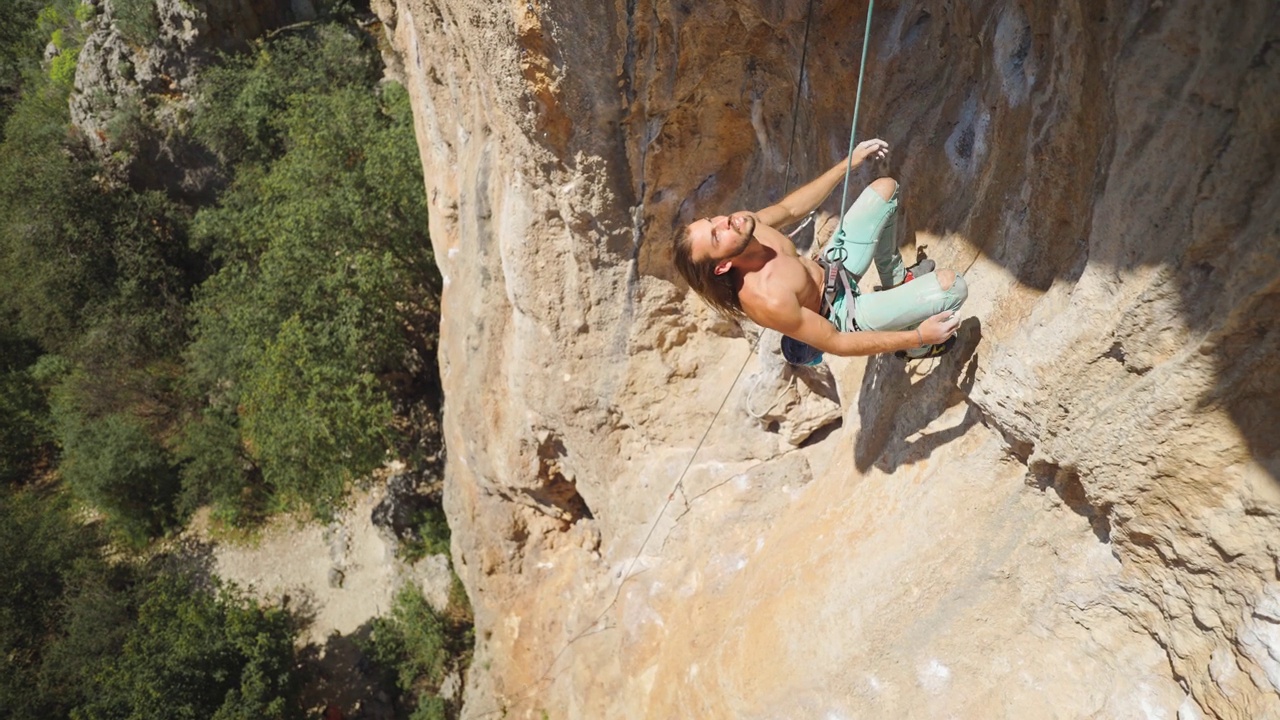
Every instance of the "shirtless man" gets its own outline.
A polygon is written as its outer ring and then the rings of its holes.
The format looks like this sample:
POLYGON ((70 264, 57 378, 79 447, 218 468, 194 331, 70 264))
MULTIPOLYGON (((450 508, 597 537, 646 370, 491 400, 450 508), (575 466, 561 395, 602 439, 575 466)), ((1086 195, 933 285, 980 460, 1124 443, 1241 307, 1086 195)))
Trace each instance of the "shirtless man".
MULTIPOLYGON (((886 176, 873 181, 849 209, 823 257, 848 273, 846 283, 834 283, 835 293, 826 293, 826 273, 817 261, 800 255, 789 237, 775 229, 802 219, 822 203, 844 176, 847 159, 773 205, 756 212, 744 211, 696 220, 675 236, 674 264, 692 288, 717 310, 734 317, 744 316, 793 340, 783 340, 783 353, 793 364, 816 364, 824 351, 845 357, 898 351, 900 356, 919 358, 941 354, 950 348, 960 322, 955 313, 968 296, 963 276, 945 269, 913 277, 908 273, 922 268, 905 268, 894 239, 898 184, 886 176), (862 295, 856 286, 874 259, 885 291, 862 295)), ((851 159, 855 169, 868 159, 886 157, 888 144, 876 138, 857 145, 851 159)))

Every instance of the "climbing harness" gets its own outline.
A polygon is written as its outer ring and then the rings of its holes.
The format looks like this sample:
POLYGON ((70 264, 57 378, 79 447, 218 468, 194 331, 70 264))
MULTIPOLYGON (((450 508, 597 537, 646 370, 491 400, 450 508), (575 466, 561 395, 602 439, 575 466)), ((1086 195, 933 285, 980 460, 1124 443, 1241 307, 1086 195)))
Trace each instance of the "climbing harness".
MULTIPOLYGON (((822 314, 827 317, 833 309, 842 289, 845 295, 856 298, 859 294, 858 283, 860 278, 849 271, 843 264, 847 257, 847 250, 842 246, 833 246, 827 250, 818 262, 824 270, 825 274, 822 314)), ((853 302, 846 302, 843 308, 843 316, 838 318, 837 329, 843 331, 855 331, 859 329, 852 315, 853 302)))
MULTIPOLYGON (((846 302, 839 313, 832 313, 841 292, 852 297, 858 297, 858 278, 842 264, 848 255, 843 246, 834 246, 825 253, 815 259, 824 272, 824 289, 818 313, 831 320, 839 331, 856 331, 860 330, 853 315, 854 302, 846 302)), ((823 356, 822 352, 803 342, 784 335, 781 344, 782 355, 789 364, 797 366, 813 366, 821 363, 823 356)))

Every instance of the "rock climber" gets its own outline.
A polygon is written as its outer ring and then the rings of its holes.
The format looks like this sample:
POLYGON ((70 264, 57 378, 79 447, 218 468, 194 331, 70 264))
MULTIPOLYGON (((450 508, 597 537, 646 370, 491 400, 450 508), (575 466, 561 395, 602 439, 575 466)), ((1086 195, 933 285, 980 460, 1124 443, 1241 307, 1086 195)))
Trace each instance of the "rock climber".
POLYGON ((879 138, 858 143, 850 157, 770 206, 756 212, 745 211, 698 219, 675 234, 674 265, 692 288, 715 309, 731 317, 744 317, 783 334, 782 351, 788 362, 797 365, 819 364, 823 353, 850 356, 895 352, 901 357, 914 359, 942 355, 953 346, 960 321, 955 313, 968 297, 964 277, 948 269, 934 271, 931 259, 906 268, 894 238, 898 191, 897 181, 884 176, 869 184, 845 214, 831 242, 817 260, 800 255, 790 238, 776 229, 800 220, 819 206, 841 180, 850 162, 855 169, 871 158, 887 158, 888 144, 879 138), (885 290, 862 295, 857 284, 874 260, 885 290))

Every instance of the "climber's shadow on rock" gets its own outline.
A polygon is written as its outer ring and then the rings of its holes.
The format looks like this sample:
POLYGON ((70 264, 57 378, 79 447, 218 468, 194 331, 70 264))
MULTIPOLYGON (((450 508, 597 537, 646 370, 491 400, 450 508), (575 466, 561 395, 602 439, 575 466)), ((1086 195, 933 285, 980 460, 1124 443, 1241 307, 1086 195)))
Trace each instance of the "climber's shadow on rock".
POLYGON ((966 401, 975 381, 977 368, 976 348, 981 340, 981 324, 978 318, 970 317, 962 322, 956 345, 949 354, 936 360, 925 360, 908 363, 893 356, 876 356, 869 361, 858 401, 860 422, 854 446, 855 465, 861 473, 873 466, 892 473, 898 466, 927 458, 934 449, 962 435, 981 418, 979 412, 971 403, 962 422, 953 428, 927 434, 909 443, 906 439, 924 428, 948 408, 966 401), (912 385, 912 378, 923 371, 928 374, 912 385))

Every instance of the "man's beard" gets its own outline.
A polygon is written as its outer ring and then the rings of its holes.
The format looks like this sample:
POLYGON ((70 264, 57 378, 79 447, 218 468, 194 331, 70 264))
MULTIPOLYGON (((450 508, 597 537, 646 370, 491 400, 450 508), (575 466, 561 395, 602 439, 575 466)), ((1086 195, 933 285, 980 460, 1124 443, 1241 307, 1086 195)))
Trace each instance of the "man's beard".
POLYGON ((730 216, 730 227, 740 235, 741 239, 738 245, 734 247, 730 258, 739 256, 748 248, 754 236, 755 222, 755 218, 749 215, 742 215, 740 223, 737 228, 733 227, 733 218, 736 216, 730 216))

